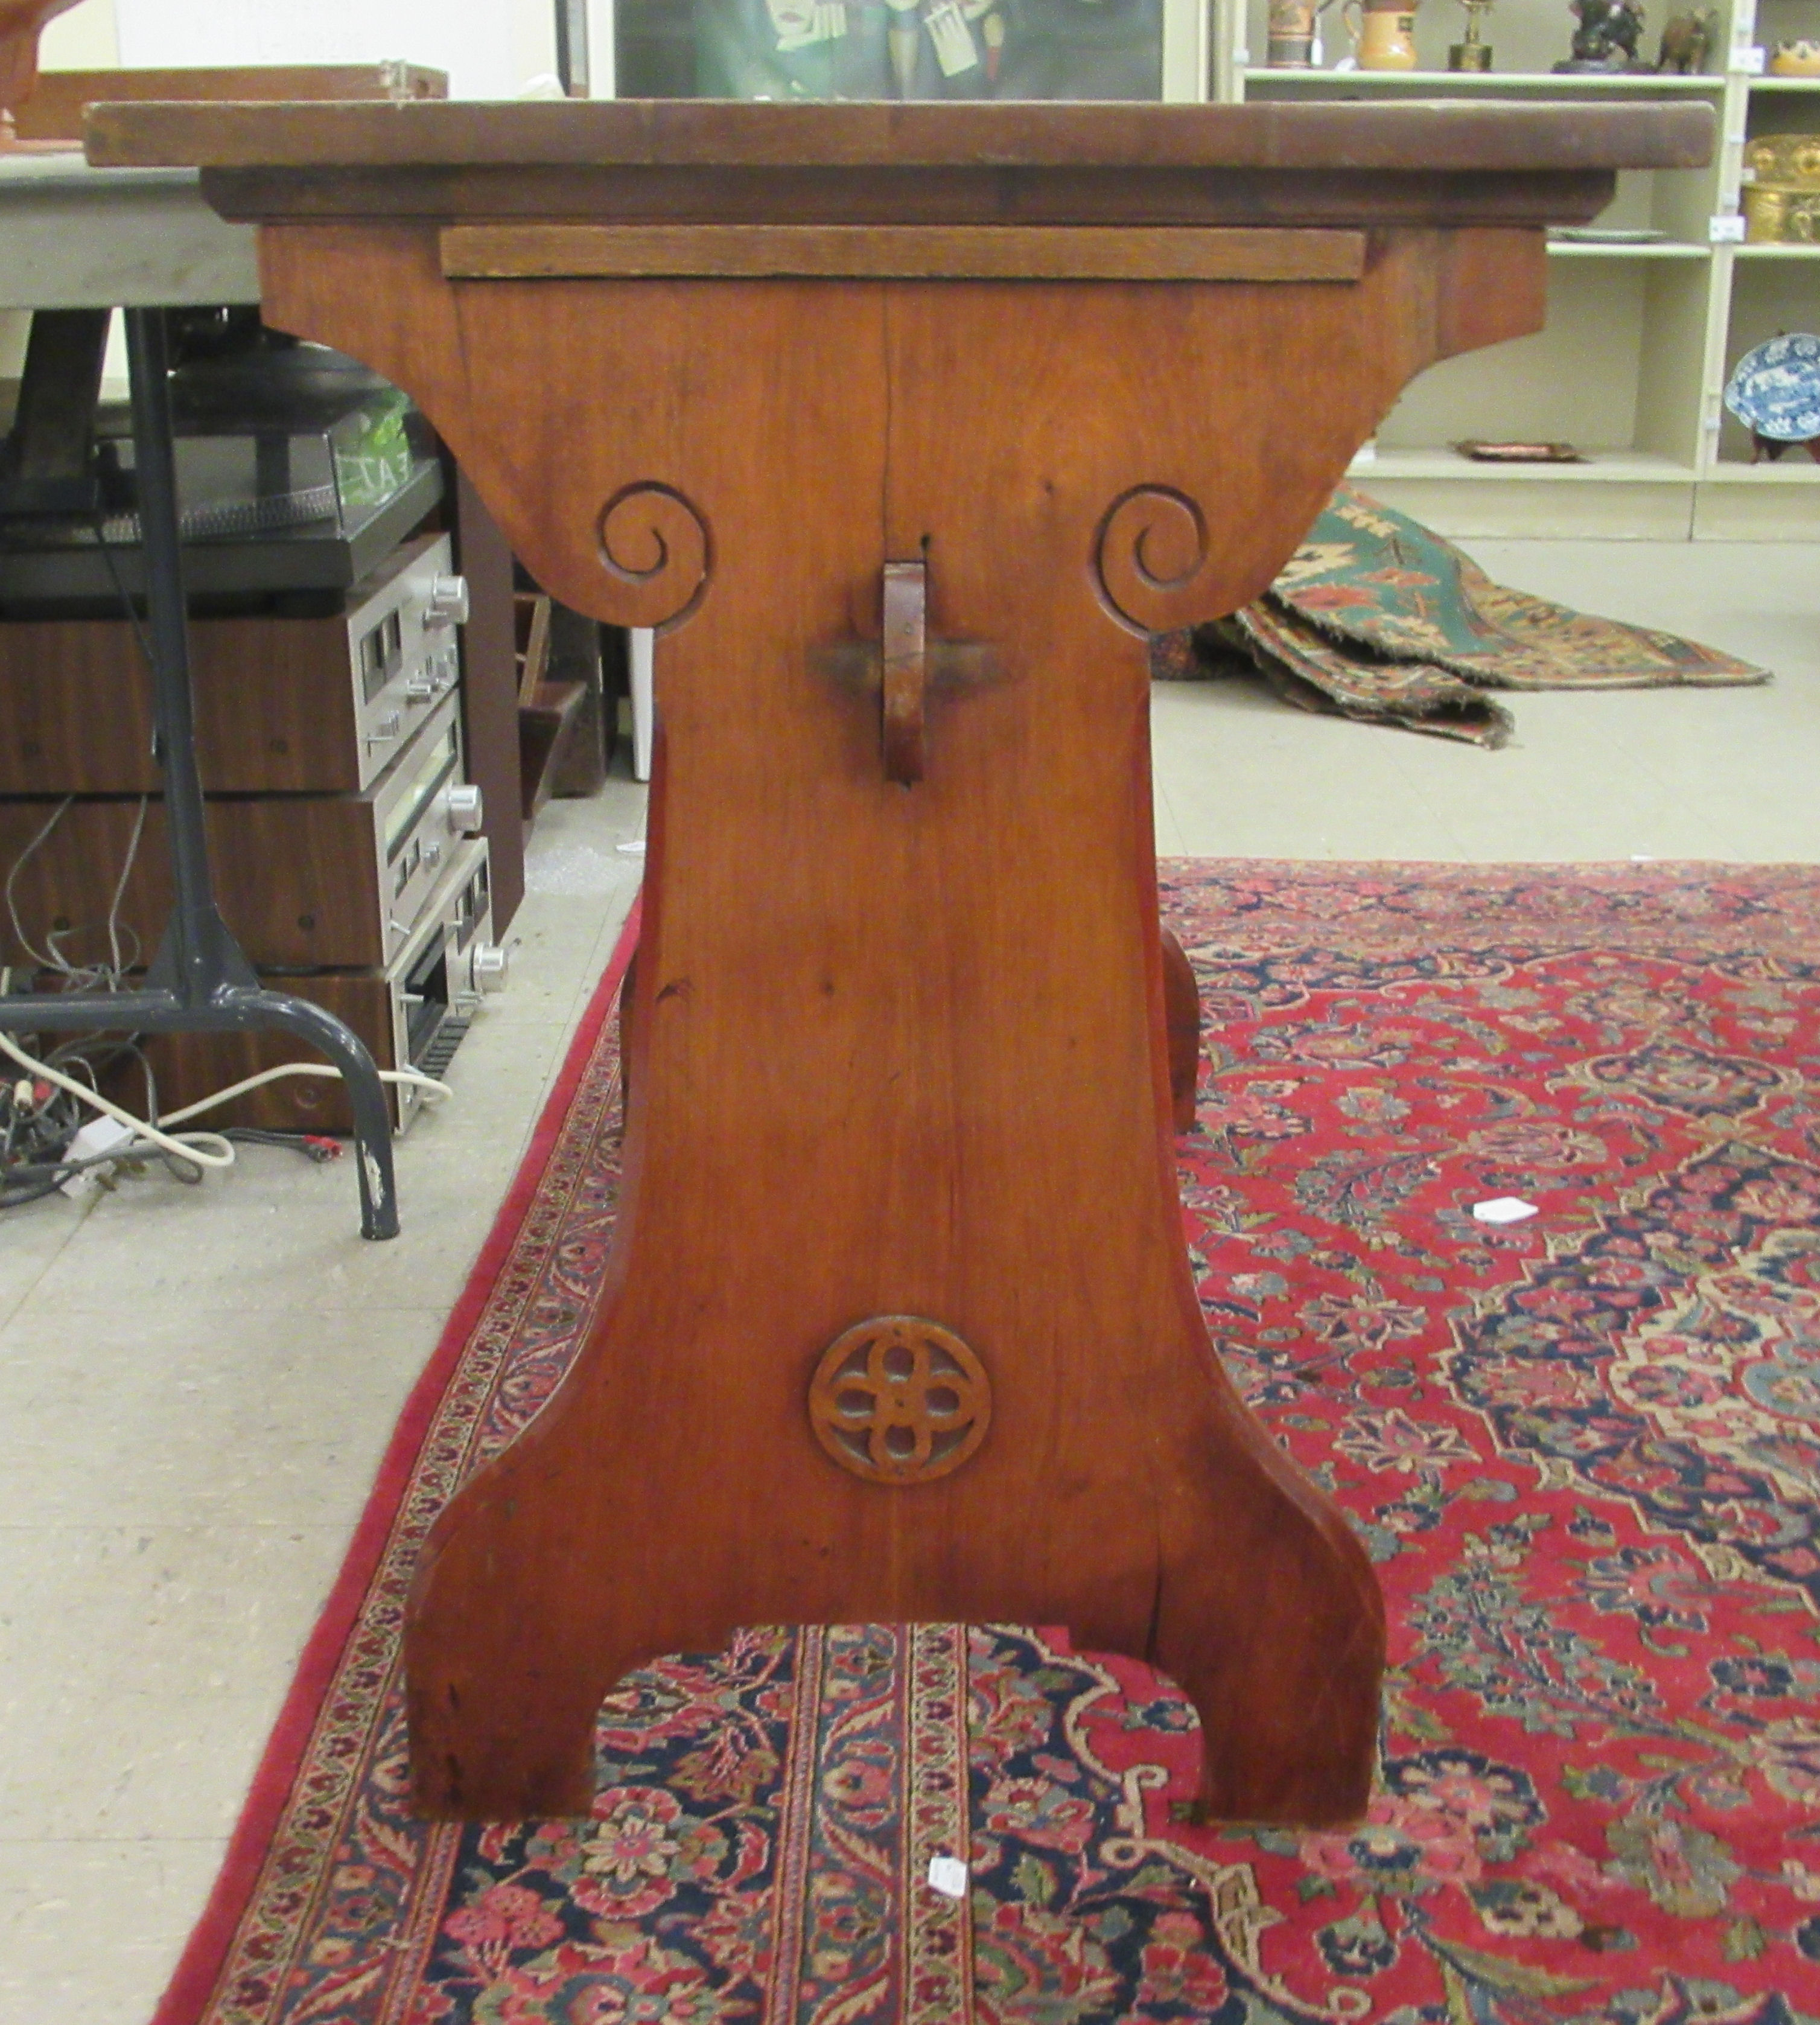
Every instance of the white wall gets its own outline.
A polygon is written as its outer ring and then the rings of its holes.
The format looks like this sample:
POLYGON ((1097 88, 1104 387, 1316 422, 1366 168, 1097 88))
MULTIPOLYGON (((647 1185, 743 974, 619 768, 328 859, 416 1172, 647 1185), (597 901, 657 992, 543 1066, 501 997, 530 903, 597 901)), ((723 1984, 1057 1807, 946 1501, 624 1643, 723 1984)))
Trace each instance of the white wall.
MULTIPOLYGON (((99 9, 110 10, 117 25, 118 61, 131 67, 366 62, 402 58, 449 72, 452 95, 467 97, 514 97, 531 76, 554 70, 554 0, 86 0, 46 35, 45 55, 52 57, 52 36, 99 9)), ((55 60, 74 68, 79 59, 61 55, 55 60)))
POLYGON ((81 4, 54 20, 42 35, 39 46, 39 63, 42 68, 81 69, 114 67, 119 62, 114 0, 83 0, 81 4))

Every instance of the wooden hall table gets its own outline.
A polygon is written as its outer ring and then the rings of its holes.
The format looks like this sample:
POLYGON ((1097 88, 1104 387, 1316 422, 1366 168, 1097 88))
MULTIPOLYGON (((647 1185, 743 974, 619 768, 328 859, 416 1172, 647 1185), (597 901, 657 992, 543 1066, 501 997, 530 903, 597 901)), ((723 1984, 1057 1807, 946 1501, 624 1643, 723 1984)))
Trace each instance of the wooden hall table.
POLYGON ((88 130, 96 162, 196 164, 223 215, 259 222, 267 318, 362 358, 419 400, 541 583, 570 606, 664 634, 622 1208, 600 1317, 559 1394, 442 1515, 421 1566, 406 1642, 416 1794, 431 1814, 509 1818, 586 1810, 593 1711, 616 1678, 655 1653, 717 1649, 742 1623, 944 1619, 1066 1624, 1084 1645, 1147 1656, 1183 1685, 1204 1723, 1203 1803, 1222 1815, 1326 1822, 1361 1811, 1370 1782, 1384 1632, 1377 1583, 1345 1523, 1249 1417, 1209 1351, 1182 1240, 1170 1131, 1148 764, 1147 634, 1228 613, 1268 584, 1405 381, 1432 360, 1540 327, 1547 223, 1589 220, 1610 198, 1615 168, 1697 164, 1711 145, 1707 108, 1653 105, 838 106, 636 103, 97 108, 88 130))

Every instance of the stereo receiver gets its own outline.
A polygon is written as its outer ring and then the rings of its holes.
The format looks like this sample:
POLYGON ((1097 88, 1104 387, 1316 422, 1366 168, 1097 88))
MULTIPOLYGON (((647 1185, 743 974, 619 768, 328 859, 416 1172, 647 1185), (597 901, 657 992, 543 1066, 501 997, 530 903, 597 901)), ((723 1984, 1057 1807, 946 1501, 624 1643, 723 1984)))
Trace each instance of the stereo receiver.
MULTIPOLYGON (((392 766, 362 793, 325 796, 213 796, 205 806, 208 845, 218 903, 227 925, 255 965, 306 968, 387 966, 408 939, 458 843, 482 828, 481 791, 465 781, 457 695, 439 702, 392 766)), ((7 880, 12 911, 0 921, 0 961, 20 968, 44 959, 79 967, 108 961, 122 923, 145 960, 162 932, 170 905, 169 858, 162 802, 119 799, 0 801, 0 875, 7 880)))
MULTIPOLYGON (((367 1046, 381 1069, 413 1068, 441 1079, 486 995, 505 983, 508 953, 494 943, 487 845, 476 839, 461 846, 409 936, 383 969, 297 976, 267 972, 262 982, 321 1005, 344 1020, 367 1046)), ((141 1042, 154 1075, 160 1109, 174 1112, 269 1068, 295 1060, 320 1058, 291 1035, 266 1031, 149 1036, 141 1042)), ((198 1128, 247 1127, 347 1134, 353 1127, 343 1085, 337 1079, 296 1077, 268 1083, 198 1118, 198 1128)), ((409 1085, 386 1085, 395 1131, 406 1130, 423 1103, 423 1093, 409 1085)), ((139 1100, 129 1069, 123 1101, 139 1100)))
MULTIPOLYGON (((357 792, 372 784, 460 678, 457 628, 468 619, 468 586, 453 571, 448 535, 408 541, 340 601, 314 617, 264 611, 255 616, 195 617, 190 625, 196 728, 200 773, 208 792, 357 792)), ((149 678, 134 627, 122 616, 0 619, 0 795, 158 793, 161 781, 152 753, 149 678)))

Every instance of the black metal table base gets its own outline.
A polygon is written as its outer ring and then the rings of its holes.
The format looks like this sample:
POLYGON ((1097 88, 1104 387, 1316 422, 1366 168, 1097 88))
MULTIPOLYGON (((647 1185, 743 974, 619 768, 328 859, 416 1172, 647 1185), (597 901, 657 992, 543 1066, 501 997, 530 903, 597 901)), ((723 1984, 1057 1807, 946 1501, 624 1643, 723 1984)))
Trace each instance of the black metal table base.
POLYGON ((154 720, 172 858, 173 903, 162 946, 141 989, 97 994, 11 994, 0 997, 0 1028, 16 1031, 200 1031, 277 1027, 290 1031, 325 1053, 345 1078, 353 1115, 364 1238, 391 1239, 399 1229, 388 1103, 371 1053, 350 1028, 322 1008, 289 994, 265 990, 220 916, 215 900, 207 853, 204 800, 195 748, 185 589, 179 535, 163 311, 136 308, 126 311, 134 441, 154 689, 154 720))

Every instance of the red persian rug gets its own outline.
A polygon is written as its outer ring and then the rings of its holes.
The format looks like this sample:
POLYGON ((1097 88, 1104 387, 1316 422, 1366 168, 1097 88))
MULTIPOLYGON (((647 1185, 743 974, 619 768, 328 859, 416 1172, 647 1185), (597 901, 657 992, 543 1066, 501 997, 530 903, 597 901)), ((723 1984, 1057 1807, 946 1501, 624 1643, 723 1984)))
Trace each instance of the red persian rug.
POLYGON ((676 1658, 628 1682, 603 1709, 601 1786, 593 1818, 466 1828, 418 1824, 406 1814, 397 1663, 400 1607, 416 1543, 449 1490, 546 1398, 592 1312, 614 1218, 618 1084, 607 979, 525 1175, 407 1419, 258 1784, 216 1895, 163 2007, 160 2025, 1089 2025, 1191 2019, 1211 2025, 1796 2025, 1820 2013, 1820 869, 1304 866, 1184 862, 1163 866, 1165 909, 1200 971, 1211 1036, 1196 1132, 1181 1143, 1184 1215, 1211 1329, 1231 1371, 1274 1433, 1345 1505, 1380 1567, 1393 1632, 1379 1780, 1368 1821, 1346 1832, 1187 1827, 1194 1722, 1171 1686, 1135 1663, 1075 1653, 1060 1634, 1004 1626, 750 1630, 726 1655, 676 1658), (944 1898, 923 1881, 936 1854, 971 1865, 971 1897, 944 1898), (1503 1226, 1474 1218, 1473 1205, 1514 1195, 1539 1213, 1503 1226))

